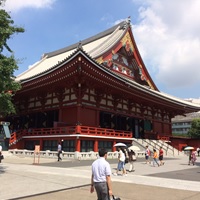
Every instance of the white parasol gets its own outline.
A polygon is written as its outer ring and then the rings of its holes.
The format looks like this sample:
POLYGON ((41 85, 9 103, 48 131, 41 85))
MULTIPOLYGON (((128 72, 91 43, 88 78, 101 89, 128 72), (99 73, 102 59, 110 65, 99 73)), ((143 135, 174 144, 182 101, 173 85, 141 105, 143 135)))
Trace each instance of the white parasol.
POLYGON ((136 151, 140 151, 140 148, 137 146, 131 146, 127 148, 130 150, 136 151))
POLYGON ((116 147, 126 147, 126 144, 122 143, 117 143, 113 146, 116 147))
POLYGON ((194 147, 188 146, 184 148, 184 151, 194 150, 194 147))

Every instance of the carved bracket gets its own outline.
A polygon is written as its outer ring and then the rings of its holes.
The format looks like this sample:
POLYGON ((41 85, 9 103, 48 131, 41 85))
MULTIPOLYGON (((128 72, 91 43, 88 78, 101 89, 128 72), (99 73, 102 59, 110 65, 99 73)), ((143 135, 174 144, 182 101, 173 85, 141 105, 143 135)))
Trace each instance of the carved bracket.
POLYGON ((112 95, 113 100, 112 101, 113 107, 114 105, 114 110, 116 110, 119 103, 120 101, 121 103, 121 97, 120 97, 117 95, 112 95))
POLYGON ((64 92, 65 94, 65 88, 56 88, 55 92, 56 91, 55 93, 57 98, 60 104, 64 99, 65 97, 64 92))
POLYGON ((100 90, 95 90, 95 92, 96 96, 94 97, 96 102, 97 107, 101 106, 100 105, 100 103, 104 95, 104 92, 100 90))
POLYGON ((45 92, 41 93, 43 92, 41 92, 37 94, 37 98, 40 102, 42 106, 43 107, 44 107, 47 101, 46 96, 47 98, 47 93, 45 92))

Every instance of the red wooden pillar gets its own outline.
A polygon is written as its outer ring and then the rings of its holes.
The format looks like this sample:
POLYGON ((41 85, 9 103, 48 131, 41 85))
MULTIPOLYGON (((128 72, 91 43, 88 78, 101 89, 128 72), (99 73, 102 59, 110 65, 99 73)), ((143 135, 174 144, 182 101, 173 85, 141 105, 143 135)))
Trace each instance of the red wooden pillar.
POLYGON ((99 111, 98 109, 96 112, 96 119, 95 123, 97 127, 101 127, 100 126, 99 114, 100 116, 99 111))
POLYGON ((40 150, 43 150, 43 139, 40 139, 40 150))
POLYGON ((59 111, 59 118, 58 116, 59 119, 57 120, 62 121, 62 108, 60 108, 59 111))
POLYGON ((98 140, 95 140, 94 143, 94 149, 93 147, 94 152, 98 152, 98 140))
POLYGON ((79 137, 80 136, 77 136, 76 141, 75 151, 76 151, 80 152, 81 148, 81 141, 79 137))
POLYGON ((113 145, 112 150, 114 153, 116 151, 116 147, 114 146, 116 143, 116 141, 113 141, 113 145))
POLYGON ((76 127, 76 134, 80 134, 81 132, 81 127, 82 126, 78 125, 76 127))

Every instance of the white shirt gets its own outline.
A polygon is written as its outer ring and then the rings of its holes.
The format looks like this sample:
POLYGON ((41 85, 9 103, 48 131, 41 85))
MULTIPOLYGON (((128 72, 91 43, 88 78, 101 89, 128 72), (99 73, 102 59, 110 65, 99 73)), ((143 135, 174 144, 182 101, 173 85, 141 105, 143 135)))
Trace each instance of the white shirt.
POLYGON ((125 161, 125 155, 122 151, 121 149, 119 152, 119 160, 123 162, 125 161))
POLYGON ((58 147, 58 151, 61 151, 62 149, 62 147, 59 143, 58 147))
POLYGON ((110 164, 106 161, 104 157, 101 157, 99 158, 95 161, 93 162, 92 167, 93 181, 96 182, 106 182, 106 176, 107 176, 111 175, 111 171, 110 164))
POLYGON ((0 144, 0 153, 2 150, 2 146, 0 144))
POLYGON ((146 157, 147 156, 150 156, 150 150, 147 148, 145 152, 146 157))

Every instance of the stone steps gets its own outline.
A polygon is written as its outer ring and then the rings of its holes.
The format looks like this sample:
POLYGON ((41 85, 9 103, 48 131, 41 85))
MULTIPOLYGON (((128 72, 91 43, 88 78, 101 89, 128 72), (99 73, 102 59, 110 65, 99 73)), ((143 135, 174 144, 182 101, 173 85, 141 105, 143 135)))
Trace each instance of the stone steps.
POLYGON ((152 150, 155 149, 158 151, 160 148, 161 146, 163 149, 165 157, 166 156, 170 156, 168 157, 175 156, 183 156, 185 155, 184 152, 181 152, 169 144, 162 140, 156 140, 144 139, 140 139, 134 138, 133 142, 131 143, 136 146, 137 146, 142 150, 140 151, 145 151, 145 148, 148 144, 150 151, 154 151, 152 150))

